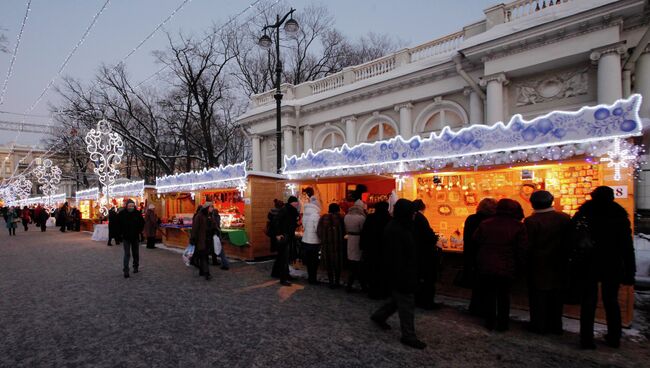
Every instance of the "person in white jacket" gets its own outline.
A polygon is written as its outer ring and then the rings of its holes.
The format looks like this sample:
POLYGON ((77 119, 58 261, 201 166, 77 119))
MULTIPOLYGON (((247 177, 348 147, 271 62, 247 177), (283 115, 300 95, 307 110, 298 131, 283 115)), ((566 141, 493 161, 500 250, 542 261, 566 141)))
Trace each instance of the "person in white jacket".
POLYGON ((311 196, 303 208, 303 214, 302 221, 304 232, 302 240, 303 250, 303 261, 307 267, 308 275, 309 284, 317 284, 317 272, 319 263, 320 241, 317 232, 317 228, 321 213, 321 209, 318 201, 315 196, 311 196))
MULTIPOLYGON (((346 289, 349 292, 353 291, 353 284, 358 278, 363 289, 365 289, 365 280, 361 274, 361 268, 362 252, 360 248, 360 237, 362 229, 366 219, 366 213, 362 205, 355 203, 348 211, 344 218, 347 241, 347 256, 350 268, 348 283, 346 289)), ((357 201, 363 204, 360 200, 357 201)))

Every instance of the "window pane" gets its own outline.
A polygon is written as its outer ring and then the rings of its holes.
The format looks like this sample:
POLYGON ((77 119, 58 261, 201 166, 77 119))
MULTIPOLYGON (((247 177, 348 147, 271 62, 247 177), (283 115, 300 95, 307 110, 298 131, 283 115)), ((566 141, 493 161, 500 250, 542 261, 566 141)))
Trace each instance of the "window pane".
POLYGON ((397 134, 395 130, 390 124, 386 123, 384 123, 383 126, 383 135, 382 139, 388 139, 396 136, 397 134))
POLYGON ((378 140, 381 138, 379 132, 380 125, 378 124, 371 128, 367 136, 367 138, 366 140, 370 142, 378 140))
POLYGON ((460 115, 459 116, 456 112, 449 110, 445 110, 445 121, 443 125, 447 125, 451 127, 457 127, 462 126, 464 122, 460 115))
POLYGON ((427 132, 439 130, 443 127, 441 119, 441 112, 439 111, 435 113, 431 116, 431 117, 426 123, 424 127, 423 132, 427 132))

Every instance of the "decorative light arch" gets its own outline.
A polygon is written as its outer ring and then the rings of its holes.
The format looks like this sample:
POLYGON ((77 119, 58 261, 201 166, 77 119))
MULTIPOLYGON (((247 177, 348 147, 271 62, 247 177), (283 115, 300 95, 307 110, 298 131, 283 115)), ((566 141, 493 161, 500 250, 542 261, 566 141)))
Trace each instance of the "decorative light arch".
POLYGON ((361 124, 357 134, 357 142, 368 142, 367 138, 369 133, 375 126, 379 125, 379 138, 376 140, 383 140, 391 138, 399 135, 399 125, 394 119, 387 115, 375 112, 371 117, 367 119, 361 124), (383 123, 389 125, 395 132, 395 134, 387 137, 383 133, 383 123))
POLYGON ((317 133, 314 140, 314 150, 320 150, 326 148, 334 148, 337 146, 331 146, 325 147, 325 140, 332 137, 332 134, 337 134, 342 138, 342 142, 339 146, 343 145, 346 141, 346 134, 342 129, 337 126, 333 125, 327 125, 317 133))
MULTIPOLYGON (((453 101, 447 100, 437 100, 424 108, 418 115, 415 120, 415 123, 413 127, 413 132, 416 134, 427 133, 431 133, 431 130, 425 130, 425 125, 436 113, 440 113, 444 114, 444 111, 451 111, 459 116, 462 121, 462 125, 468 125, 469 121, 468 115, 463 107, 459 104, 453 101)), ((439 129, 432 131, 441 131, 446 126, 448 126, 445 121, 441 121, 441 125, 439 129)), ((450 128, 460 128, 459 127, 450 126, 450 128)))

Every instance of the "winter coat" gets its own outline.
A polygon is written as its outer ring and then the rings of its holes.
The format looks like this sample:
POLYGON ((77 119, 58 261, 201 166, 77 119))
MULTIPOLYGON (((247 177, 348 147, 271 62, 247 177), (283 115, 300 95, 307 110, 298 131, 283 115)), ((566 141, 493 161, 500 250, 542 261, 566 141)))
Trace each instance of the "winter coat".
POLYGON ((585 276, 592 280, 622 283, 630 285, 634 283, 634 276, 636 271, 635 256, 630 222, 626 210, 615 202, 601 202, 592 200, 583 204, 572 220, 574 224, 581 219, 587 219, 590 237, 595 247, 586 261, 585 276))
POLYGON ((30 222, 31 220, 31 213, 29 209, 23 209, 22 212, 21 217, 24 222, 30 222))
POLYGON ((144 219, 144 233, 145 237, 151 238, 156 237, 158 228, 158 224, 159 220, 153 209, 147 209, 144 219))
POLYGON ((38 219, 41 224, 46 224, 50 217, 50 214, 48 210, 44 208, 40 208, 42 209, 39 212, 38 219))
POLYGON ((121 238, 127 241, 135 242, 139 242, 140 236, 144 227, 144 220, 140 211, 134 209, 131 213, 128 209, 123 209, 118 215, 119 229, 121 238))
POLYGON ((550 208, 550 210, 537 211, 523 221, 527 231, 528 245, 527 267, 529 274, 529 283, 532 288, 539 290, 558 290, 566 287, 568 280, 568 267, 570 227, 571 220, 569 215, 550 208))
POLYGON ((417 246, 414 239, 412 229, 412 224, 407 224, 394 218, 387 225, 382 237, 382 245, 384 265, 387 275, 388 282, 391 288, 405 294, 413 294, 416 290, 418 282, 417 265, 417 246))
POLYGON ((345 228, 347 237, 347 259, 353 261, 360 261, 362 258, 362 252, 360 248, 360 244, 361 232, 366 219, 366 215, 362 207, 355 204, 355 205, 350 208, 344 219, 345 228))
POLYGON ((320 214, 321 210, 319 206, 314 203, 309 202, 304 205, 303 210, 304 210, 302 220, 304 231, 302 242, 308 244, 313 244, 313 245, 321 243, 317 231, 318 224, 320 219, 320 214))
POLYGON ((364 258, 371 259, 377 259, 381 254, 381 248, 380 246, 383 233, 391 219, 391 214, 387 211, 385 212, 377 212, 367 215, 361 232, 360 247, 364 254, 364 258))
POLYGON ((9 209, 6 214, 6 225, 7 229, 12 229, 17 227, 17 226, 14 220, 18 218, 17 212, 13 209, 9 209))
POLYGON ((115 238, 119 237, 121 232, 120 229, 119 218, 117 210, 113 208, 113 209, 109 210, 108 219, 109 237, 114 238, 115 238))
POLYGON ((437 247, 436 245, 439 237, 432 229, 426 217, 421 212, 416 212, 414 220, 413 231, 413 236, 418 248, 418 271, 421 276, 435 268, 435 255, 437 247))
POLYGON ((200 210, 193 218, 190 243, 195 244, 195 252, 198 254, 202 254, 209 253, 210 247, 210 243, 212 242, 212 238, 209 233, 210 229, 210 219, 200 210))
POLYGON ((477 256, 478 250, 478 245, 474 240, 473 236, 481 223, 483 221, 491 217, 492 216, 482 213, 476 213, 467 217, 465 221, 463 233, 463 254, 464 266, 463 273, 466 280, 472 280, 476 271, 477 256))
POLYGON ((321 249, 323 253, 323 260, 325 268, 330 269, 334 268, 337 266, 340 268, 343 262, 344 225, 343 220, 340 215, 328 213, 322 216, 319 220, 317 227, 317 234, 321 244, 321 249))
POLYGON ((511 217, 503 215, 497 215, 482 222, 474 235, 474 241, 478 244, 477 261, 478 270, 479 274, 505 277, 513 279, 516 275, 524 267, 527 245, 527 236, 525 226, 519 221, 511 217))
POLYGON ((295 232, 298 226, 299 213, 297 209, 288 203, 278 212, 278 217, 275 223, 274 231, 275 236, 284 236, 284 242, 291 242, 295 237, 295 232))

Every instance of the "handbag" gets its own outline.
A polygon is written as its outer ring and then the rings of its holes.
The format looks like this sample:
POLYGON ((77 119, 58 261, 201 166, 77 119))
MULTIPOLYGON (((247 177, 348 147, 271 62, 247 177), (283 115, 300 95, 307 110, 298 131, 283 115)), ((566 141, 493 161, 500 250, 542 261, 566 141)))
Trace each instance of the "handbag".
POLYGON ((218 235, 214 235, 213 238, 214 247, 214 251, 216 255, 220 255, 222 251, 222 244, 219 236, 218 235))

